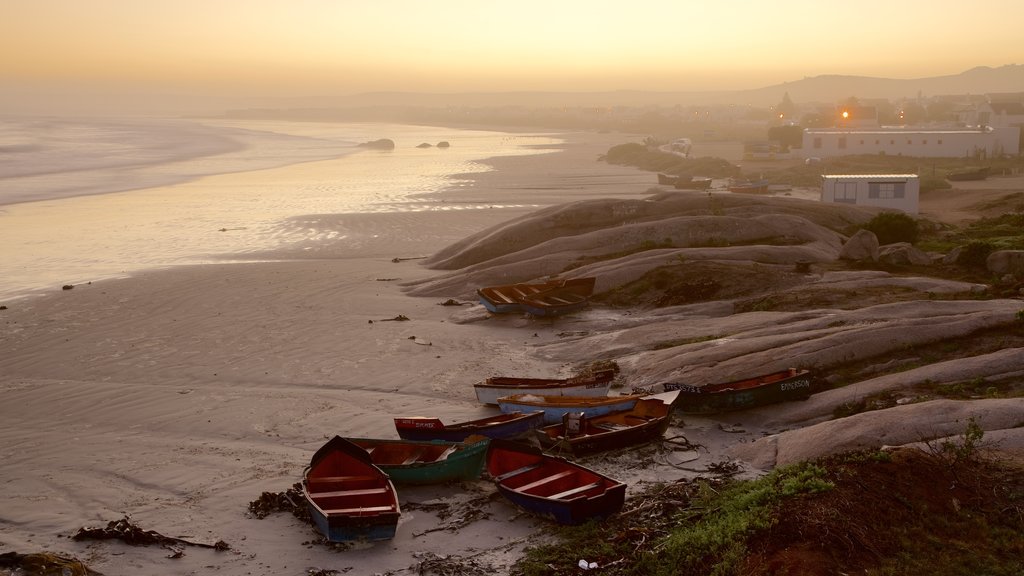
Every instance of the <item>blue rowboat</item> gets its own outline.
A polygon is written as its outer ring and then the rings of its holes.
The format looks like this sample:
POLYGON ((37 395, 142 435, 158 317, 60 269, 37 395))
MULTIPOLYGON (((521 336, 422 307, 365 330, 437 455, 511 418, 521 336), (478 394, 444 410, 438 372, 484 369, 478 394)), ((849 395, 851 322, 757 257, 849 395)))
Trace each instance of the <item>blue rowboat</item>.
POLYGON ((489 438, 481 436, 471 436, 463 442, 450 442, 441 440, 423 441, 360 438, 346 439, 367 451, 373 464, 389 475, 393 483, 415 485, 438 484, 479 478, 483 469, 489 438))
POLYGON ((515 412, 508 414, 500 414, 484 418, 446 425, 439 418, 419 417, 405 417, 393 418, 399 436, 406 440, 443 440, 453 442, 460 442, 473 435, 478 435, 494 438, 510 439, 525 435, 543 423, 543 411, 538 410, 530 413, 515 412))
POLYGON ((519 443, 502 440, 493 440, 488 451, 487 472, 496 484, 498 491, 510 501, 528 512, 568 525, 581 524, 590 520, 606 518, 619 512, 624 502, 626 485, 593 470, 559 457, 546 455, 534 447, 519 443))
POLYGON ((394 537, 401 512, 396 491, 387 474, 373 464, 365 450, 340 437, 336 436, 315 452, 304 474, 302 488, 313 522, 328 541, 338 542, 387 540, 394 537))
POLYGON ((503 413, 522 412, 543 410, 544 414, 543 420, 546 425, 561 423, 563 416, 569 413, 582 413, 587 417, 599 416, 616 411, 627 410, 634 407, 641 395, 633 395, 589 397, 556 396, 523 394, 517 394, 497 399, 499 407, 503 413))

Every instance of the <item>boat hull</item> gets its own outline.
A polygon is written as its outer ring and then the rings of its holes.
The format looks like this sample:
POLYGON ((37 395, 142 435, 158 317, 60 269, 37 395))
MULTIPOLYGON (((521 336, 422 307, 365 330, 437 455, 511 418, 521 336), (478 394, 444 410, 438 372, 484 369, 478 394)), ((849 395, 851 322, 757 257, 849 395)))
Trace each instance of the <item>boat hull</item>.
POLYGON ((397 433, 402 438, 408 440, 443 440, 453 442, 460 442, 472 435, 479 435, 494 439, 511 439, 526 435, 543 423, 543 410, 526 413, 501 414, 496 416, 450 425, 446 425, 436 418, 410 417, 394 419, 397 433))
POLYGON ((741 410, 781 402, 807 399, 813 392, 813 381, 809 371, 783 371, 764 375, 746 380, 708 385, 700 387, 676 383, 666 383, 661 385, 664 390, 679 390, 680 396, 677 405, 681 412, 689 414, 711 414, 741 410))
POLYGON ((302 489, 313 523, 329 542, 348 542, 358 540, 386 540, 394 537, 401 512, 396 491, 387 474, 373 464, 365 450, 336 435, 316 452, 304 474, 302 489))
POLYGON ((361 516, 351 514, 341 515, 329 515, 309 503, 310 514, 315 526, 328 541, 336 543, 358 541, 379 541, 393 539, 397 530, 398 514, 372 514, 361 516))
POLYGON ((388 475, 395 484, 416 485, 441 484, 465 480, 473 480, 479 478, 483 470, 489 439, 482 437, 472 437, 465 442, 450 442, 439 440, 424 441, 348 438, 352 443, 370 451, 370 457, 374 464, 388 475))
POLYGON ((541 396, 520 394, 497 399, 499 407, 504 413, 544 410, 543 422, 548 425, 560 423, 565 415, 571 413, 581 413, 590 418, 607 414, 611 412, 632 409, 636 404, 640 396, 636 395, 596 398, 559 396, 541 396))
POLYGON ((639 399, 634 409, 615 412, 603 416, 579 419, 576 423, 576 429, 567 421, 538 429, 535 434, 542 448, 564 450, 576 456, 629 447, 661 438, 670 425, 672 408, 679 395, 677 390, 639 399))
POLYGON ((521 283, 506 285, 482 287, 477 290, 479 300, 487 310, 495 314, 518 313, 529 313, 537 315, 556 315, 577 309, 586 305, 594 289, 596 278, 586 277, 548 281, 537 283, 521 283), (561 300, 569 300, 571 306, 563 308, 553 306, 561 300))
POLYGON ((487 471, 496 484, 499 492, 512 503, 533 514, 567 525, 577 525, 593 520, 606 518, 620 512, 625 498, 625 484, 590 469, 558 457, 545 455, 535 448, 522 444, 499 440, 494 440, 488 454, 487 471))

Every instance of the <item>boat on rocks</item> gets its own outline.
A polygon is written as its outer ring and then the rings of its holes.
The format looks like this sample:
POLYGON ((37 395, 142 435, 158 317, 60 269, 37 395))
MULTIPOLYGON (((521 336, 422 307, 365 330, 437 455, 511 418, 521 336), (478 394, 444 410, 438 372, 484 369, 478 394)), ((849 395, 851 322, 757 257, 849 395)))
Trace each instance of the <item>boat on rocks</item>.
POLYGON ((366 450, 336 435, 314 453, 303 477, 302 490, 314 524, 327 540, 332 542, 369 541, 386 540, 394 537, 401 512, 396 491, 388 475, 372 463, 366 450))
POLYGON ((422 441, 358 438, 346 438, 352 443, 363 449, 368 453, 373 464, 389 475, 393 483, 413 485, 439 484, 479 478, 483 469, 489 438, 482 436, 471 436, 461 442, 452 442, 441 440, 422 441))
POLYGON ((592 277, 552 280, 535 283, 520 283, 478 288, 477 293, 480 301, 488 311, 498 314, 507 313, 533 313, 539 315, 556 315, 580 309, 587 304, 596 284, 596 278, 592 277))
POLYGON ((497 405, 500 397, 518 394, 529 394, 553 396, 594 397, 606 397, 616 374, 616 368, 603 368, 567 378, 531 378, 498 376, 489 378, 474 385, 474 390, 477 398, 481 403, 497 405))
POLYGON ((564 415, 571 413, 581 413, 588 417, 599 416, 617 411, 632 409, 642 396, 637 394, 597 397, 548 396, 528 394, 517 394, 498 398, 498 405, 502 412, 506 413, 542 410, 544 413, 543 420, 546 425, 561 423, 564 415))
POLYGON ((565 451, 577 456, 622 448, 654 440, 662 437, 670 424, 673 406, 679 395, 679 390, 642 397, 632 409, 613 412, 602 416, 588 417, 580 413, 564 415, 562 423, 546 426, 534 432, 543 449, 565 451))
POLYGON ((665 383, 655 386, 654 390, 646 388, 634 388, 633 392, 673 391, 677 389, 680 393, 677 405, 681 412, 691 414, 710 414, 734 411, 787 401, 807 399, 813 392, 813 378, 809 370, 800 370, 791 368, 744 379, 700 386, 677 383, 665 383))
POLYGON ((619 512, 624 504, 626 485, 598 472, 560 457, 546 455, 533 446, 504 440, 493 440, 489 449, 486 466, 488 475, 494 481, 499 492, 512 503, 533 514, 550 519, 560 524, 577 525, 591 520, 607 518, 619 512))
POLYGON ((504 413, 483 418, 452 424, 444 424, 440 419, 431 417, 394 417, 395 429, 400 437, 407 440, 442 440, 454 442, 460 442, 473 435, 479 435, 491 438, 511 439, 526 435, 543 423, 543 411, 539 410, 531 412, 515 412, 508 414, 504 413))

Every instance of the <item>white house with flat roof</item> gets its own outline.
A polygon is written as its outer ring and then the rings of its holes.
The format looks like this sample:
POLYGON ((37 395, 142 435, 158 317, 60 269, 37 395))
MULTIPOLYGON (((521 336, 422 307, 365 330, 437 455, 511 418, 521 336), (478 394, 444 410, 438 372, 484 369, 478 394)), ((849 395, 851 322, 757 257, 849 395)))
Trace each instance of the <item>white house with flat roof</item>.
POLYGON ((1020 151, 1020 128, 1015 126, 984 126, 976 128, 918 128, 884 127, 860 129, 846 128, 804 129, 800 153, 804 158, 811 157, 823 158, 850 155, 877 154, 923 157, 972 158, 989 158, 1018 155, 1020 151))
POLYGON ((821 201, 897 209, 911 215, 917 215, 919 206, 919 196, 920 186, 918 174, 879 174, 875 175, 822 175, 821 201))

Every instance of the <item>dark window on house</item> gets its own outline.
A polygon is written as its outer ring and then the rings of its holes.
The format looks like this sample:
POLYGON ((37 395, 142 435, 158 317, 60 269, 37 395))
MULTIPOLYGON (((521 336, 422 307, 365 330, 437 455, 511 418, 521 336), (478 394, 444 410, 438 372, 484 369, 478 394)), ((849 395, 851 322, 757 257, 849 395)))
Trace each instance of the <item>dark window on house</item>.
POLYGON ((841 149, 845 149, 847 146, 847 142, 846 137, 840 137, 838 141, 838 148, 841 149))
POLYGON ((833 198, 835 202, 846 203, 856 203, 857 195, 857 182, 836 182, 835 185, 833 198))
POLYGON ((815 137, 813 143, 813 147, 816 148, 821 148, 822 144, 822 140, 821 137, 815 137))
POLYGON ((904 198, 905 192, 905 182, 871 182, 868 186, 868 197, 871 199, 900 199, 904 198))

